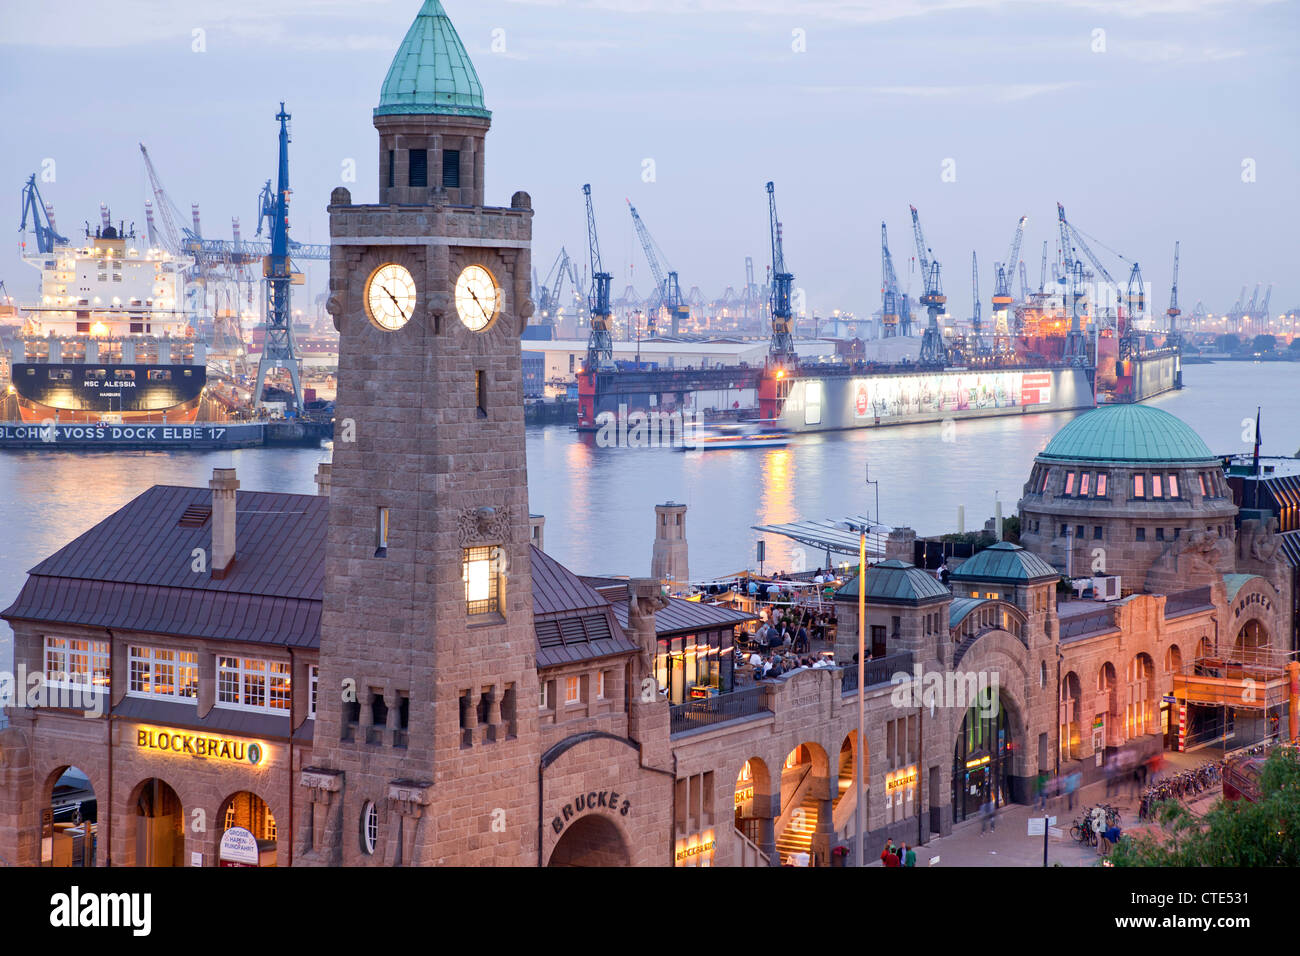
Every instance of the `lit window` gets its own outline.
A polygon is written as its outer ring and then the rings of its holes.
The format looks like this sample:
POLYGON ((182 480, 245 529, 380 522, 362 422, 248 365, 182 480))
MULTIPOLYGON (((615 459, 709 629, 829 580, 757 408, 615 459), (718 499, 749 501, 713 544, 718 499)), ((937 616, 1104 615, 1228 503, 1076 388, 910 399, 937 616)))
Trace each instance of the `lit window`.
POLYGON ((603 700, 606 696, 606 671, 599 671, 597 678, 597 691, 596 698, 603 700))
POLYGON ((1071 471, 1066 474, 1064 493, 1066 495, 1070 495, 1074 493, 1075 473, 1071 471))
POLYGON ((1178 482, 1177 476, 1174 474, 1169 474, 1167 484, 1169 498, 1175 498, 1179 497, 1178 482))
POLYGON ((309 678, 309 694, 308 717, 312 719, 316 718, 317 714, 319 681, 319 665, 311 665, 308 670, 309 678))
POLYGON ((1107 479, 1108 477, 1106 473, 1098 473, 1096 480, 1096 484, 1095 493, 1096 497, 1105 497, 1107 492, 1107 479))
POLYGON ((467 613, 471 615, 499 612, 499 599, 498 576, 493 566, 492 549, 487 547, 464 548, 463 555, 463 576, 467 613))
POLYGON ((1208 496, 1208 493, 1206 485, 1205 476, 1203 473, 1198 473, 1197 477, 1198 477, 1200 492, 1203 497, 1208 496))
POLYGON ((128 696, 197 701, 197 652, 178 651, 132 645, 128 649, 128 696))
POLYGON ((290 708, 291 677, 289 662, 284 662, 219 656, 217 660, 217 703, 227 708, 270 713, 287 712, 290 708))
POLYGON ((44 643, 46 682, 55 685, 92 685, 98 688, 108 688, 110 681, 110 644, 106 641, 93 641, 47 636, 44 643))
POLYGON ((363 852, 367 855, 373 855, 376 849, 378 834, 378 814, 376 805, 368 800, 363 806, 361 825, 361 838, 363 852))
POLYGON ((1085 497, 1088 495, 1091 475, 1088 473, 1082 473, 1080 477, 1079 495, 1085 497))
POLYGON ((1133 498, 1145 498, 1144 476, 1136 473, 1133 477, 1133 498))
POLYGON ((566 677, 565 688, 565 694, 566 704, 573 704, 581 702, 581 678, 576 676, 566 677))
POLYGON ((1153 498, 1162 498, 1162 480, 1160 474, 1152 475, 1151 489, 1153 498))

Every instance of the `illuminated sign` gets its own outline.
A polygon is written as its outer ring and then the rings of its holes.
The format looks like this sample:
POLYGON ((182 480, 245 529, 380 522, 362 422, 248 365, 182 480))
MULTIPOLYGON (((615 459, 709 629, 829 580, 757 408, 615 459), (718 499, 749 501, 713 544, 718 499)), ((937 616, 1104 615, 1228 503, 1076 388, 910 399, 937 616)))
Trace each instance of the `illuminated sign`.
POLYGON ((885 783, 886 793, 890 794, 899 789, 912 787, 916 785, 918 778, 918 768, 914 765, 907 768, 887 774, 885 783))
POLYGON ((990 763, 991 761, 991 755, 986 755, 966 762, 965 766, 967 770, 977 769, 990 763))
POLYGON ((716 846, 713 829, 703 833, 680 839, 675 854, 675 865, 706 866, 711 865, 712 856, 716 846))
POLYGON ((259 766, 266 756, 265 748, 260 743, 218 737, 163 730, 139 729, 137 733, 137 745, 139 749, 242 763, 259 766))

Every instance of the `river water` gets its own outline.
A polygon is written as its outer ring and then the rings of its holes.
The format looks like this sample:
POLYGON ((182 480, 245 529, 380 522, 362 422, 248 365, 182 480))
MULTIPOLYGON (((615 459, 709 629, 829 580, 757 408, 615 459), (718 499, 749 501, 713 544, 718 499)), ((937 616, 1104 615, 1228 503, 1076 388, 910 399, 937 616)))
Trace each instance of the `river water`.
MULTIPOLYGON (((697 580, 729 573, 754 564, 756 525, 876 513, 876 488, 865 485, 866 473, 879 482, 879 519, 886 525, 908 525, 923 535, 957 530, 958 506, 964 506, 966 529, 981 527, 1001 499, 1005 515, 1011 516, 1035 455, 1076 412, 926 425, 914 425, 802 436, 784 448, 685 453, 670 449, 603 448, 565 426, 529 427, 527 437, 531 512, 546 515, 546 550, 578 573, 647 575, 654 537, 653 505, 671 500, 686 504, 691 578, 697 580)), ((243 489, 313 494, 315 470, 323 449, 256 449, 215 452, 54 452, 43 450, 0 453, 0 607, 9 605, 22 586, 28 569, 154 484, 206 486, 214 467, 235 467, 243 489)), ((1256 406, 1262 406, 1263 454, 1294 455, 1300 447, 1300 365, 1223 363, 1185 367, 1185 389, 1149 402, 1182 418, 1198 431, 1216 455, 1251 451, 1256 406)), ((768 534, 767 569, 791 567, 791 544, 768 534)), ((10 670, 11 633, 0 623, 0 670, 10 670)), ((808 555, 810 566, 822 556, 808 555)))

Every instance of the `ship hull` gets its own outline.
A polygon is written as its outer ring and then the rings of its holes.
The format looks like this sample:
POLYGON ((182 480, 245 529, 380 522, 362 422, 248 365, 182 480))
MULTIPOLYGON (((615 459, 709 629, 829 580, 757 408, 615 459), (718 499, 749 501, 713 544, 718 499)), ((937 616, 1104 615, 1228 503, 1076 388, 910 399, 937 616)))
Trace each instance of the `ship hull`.
POLYGON ((954 370, 863 375, 799 375, 789 382, 789 391, 781 405, 778 422, 790 431, 805 432, 863 428, 1087 409, 1094 406, 1093 387, 1089 368, 1058 367, 1043 369, 975 371, 954 370))
POLYGON ((14 364, 11 380, 22 422, 35 423, 55 419, 61 422, 89 423, 109 419, 126 423, 191 423, 196 420, 206 379, 206 369, 200 365, 112 365, 64 364, 14 364))

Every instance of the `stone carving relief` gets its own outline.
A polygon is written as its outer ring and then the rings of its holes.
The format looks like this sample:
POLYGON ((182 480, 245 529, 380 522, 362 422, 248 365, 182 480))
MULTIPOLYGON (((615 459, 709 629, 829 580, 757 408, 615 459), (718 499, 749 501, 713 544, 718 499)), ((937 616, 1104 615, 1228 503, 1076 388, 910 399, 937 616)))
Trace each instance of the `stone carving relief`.
POLYGON ((467 546, 477 543, 491 543, 498 544, 509 540, 511 521, 511 511, 509 507, 481 506, 483 507, 463 509, 458 517, 458 527, 461 546, 467 546))

